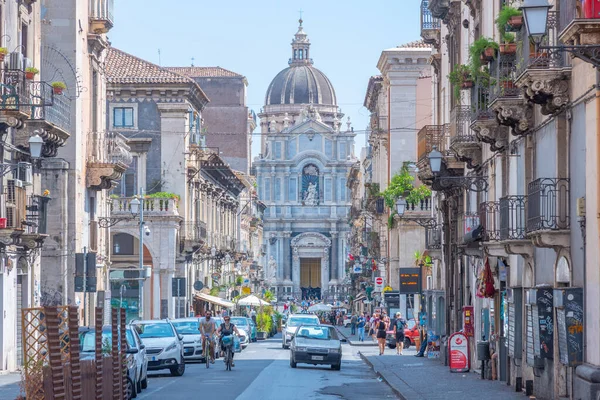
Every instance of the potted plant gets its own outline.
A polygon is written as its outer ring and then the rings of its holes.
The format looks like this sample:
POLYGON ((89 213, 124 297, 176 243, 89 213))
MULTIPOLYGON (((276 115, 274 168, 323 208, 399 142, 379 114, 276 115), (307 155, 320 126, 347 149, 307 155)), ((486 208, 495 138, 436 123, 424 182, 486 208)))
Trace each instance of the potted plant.
POLYGON ((0 62, 4 61, 5 58, 8 53, 8 49, 4 47, 0 47, 0 62))
POLYGON ((502 36, 506 31, 518 31, 521 27, 523 23, 522 11, 514 7, 508 5, 504 5, 498 15, 495 21, 499 32, 502 36))
POLYGON ((463 89, 468 89, 472 87, 473 83, 472 72, 469 66, 465 65, 456 65, 452 72, 448 76, 449 82, 453 85, 454 91, 454 95, 456 100, 460 100, 460 91, 463 89))
POLYGON ((517 45, 515 42, 515 37, 514 33, 510 32, 505 32, 503 36, 503 43, 499 45, 499 50, 501 54, 515 54, 517 49, 517 45))
POLYGON ((477 63, 478 58, 482 63, 486 63, 491 61, 495 58, 496 52, 499 48, 499 46, 496 42, 489 38, 483 36, 479 38, 470 46, 469 51, 471 62, 474 70, 478 70, 481 65, 477 63))
POLYGON ((33 67, 29 67, 25 69, 25 71, 26 79, 31 80, 33 80, 35 75, 39 74, 39 70, 33 67))
POLYGON ((53 89, 54 94, 59 95, 61 95, 66 88, 66 85, 62 82, 53 82, 51 85, 53 89))

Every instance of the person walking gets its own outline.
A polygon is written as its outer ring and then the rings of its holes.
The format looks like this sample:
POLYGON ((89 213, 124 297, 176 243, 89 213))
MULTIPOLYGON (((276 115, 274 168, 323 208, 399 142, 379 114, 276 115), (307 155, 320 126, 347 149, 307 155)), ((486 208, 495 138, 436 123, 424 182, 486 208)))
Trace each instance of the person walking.
POLYGON ((387 330, 388 326, 384 320, 383 318, 379 318, 375 321, 377 321, 375 325, 376 332, 376 336, 379 348, 380 354, 378 355, 383 355, 384 353, 386 341, 387 330))
POLYGON ((357 320, 357 324, 358 336, 359 341, 364 342, 365 330, 366 320, 364 316, 359 316, 357 320))
POLYGON ((405 339, 404 330, 406 327, 406 321, 402 317, 400 312, 397 312, 395 316, 394 325, 394 332, 396 340, 396 344, 397 354, 402 355, 403 353, 404 341, 405 339))
POLYGON ((357 321, 358 319, 355 313, 353 313, 351 317, 351 335, 355 335, 356 333, 357 321))

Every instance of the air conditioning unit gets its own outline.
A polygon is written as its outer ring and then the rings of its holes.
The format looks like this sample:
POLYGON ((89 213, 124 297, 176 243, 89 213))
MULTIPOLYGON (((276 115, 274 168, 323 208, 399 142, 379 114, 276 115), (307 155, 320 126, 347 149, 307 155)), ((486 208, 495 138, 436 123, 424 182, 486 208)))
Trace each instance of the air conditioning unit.
POLYGON ((14 186, 17 187, 23 188, 24 186, 23 181, 22 181, 18 179, 14 179, 14 186))
POLYGON ((19 162, 17 167, 16 174, 17 179, 21 181, 24 186, 28 186, 32 185, 33 176, 32 171, 32 164, 27 162, 19 162))
POLYGON ((11 70, 24 70, 24 59, 23 55, 19 52, 12 52, 14 53, 10 53, 9 60, 9 64, 8 69, 11 70))

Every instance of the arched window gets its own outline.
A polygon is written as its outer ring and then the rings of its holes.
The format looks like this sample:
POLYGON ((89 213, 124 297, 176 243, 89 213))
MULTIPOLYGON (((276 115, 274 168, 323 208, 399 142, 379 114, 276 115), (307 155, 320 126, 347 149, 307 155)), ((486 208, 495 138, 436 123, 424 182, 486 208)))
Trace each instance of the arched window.
POLYGON ((299 52, 299 59, 303 59, 303 49, 300 49, 299 52))
POLYGON ((113 235, 113 250, 112 255, 134 255, 134 237, 126 233, 118 233, 113 235))
POLYGON ((320 197, 319 194, 320 189, 319 186, 319 170, 317 166, 313 164, 308 164, 303 168, 302 175, 302 200, 304 205, 318 205, 320 197))

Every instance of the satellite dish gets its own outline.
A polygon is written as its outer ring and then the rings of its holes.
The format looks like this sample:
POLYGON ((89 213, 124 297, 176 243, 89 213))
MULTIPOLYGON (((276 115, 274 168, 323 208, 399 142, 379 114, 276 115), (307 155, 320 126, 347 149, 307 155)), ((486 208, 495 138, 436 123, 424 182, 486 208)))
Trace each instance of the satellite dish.
POLYGON ((193 286, 193 288, 197 291, 199 291, 203 289, 204 285, 201 281, 196 281, 193 286))

